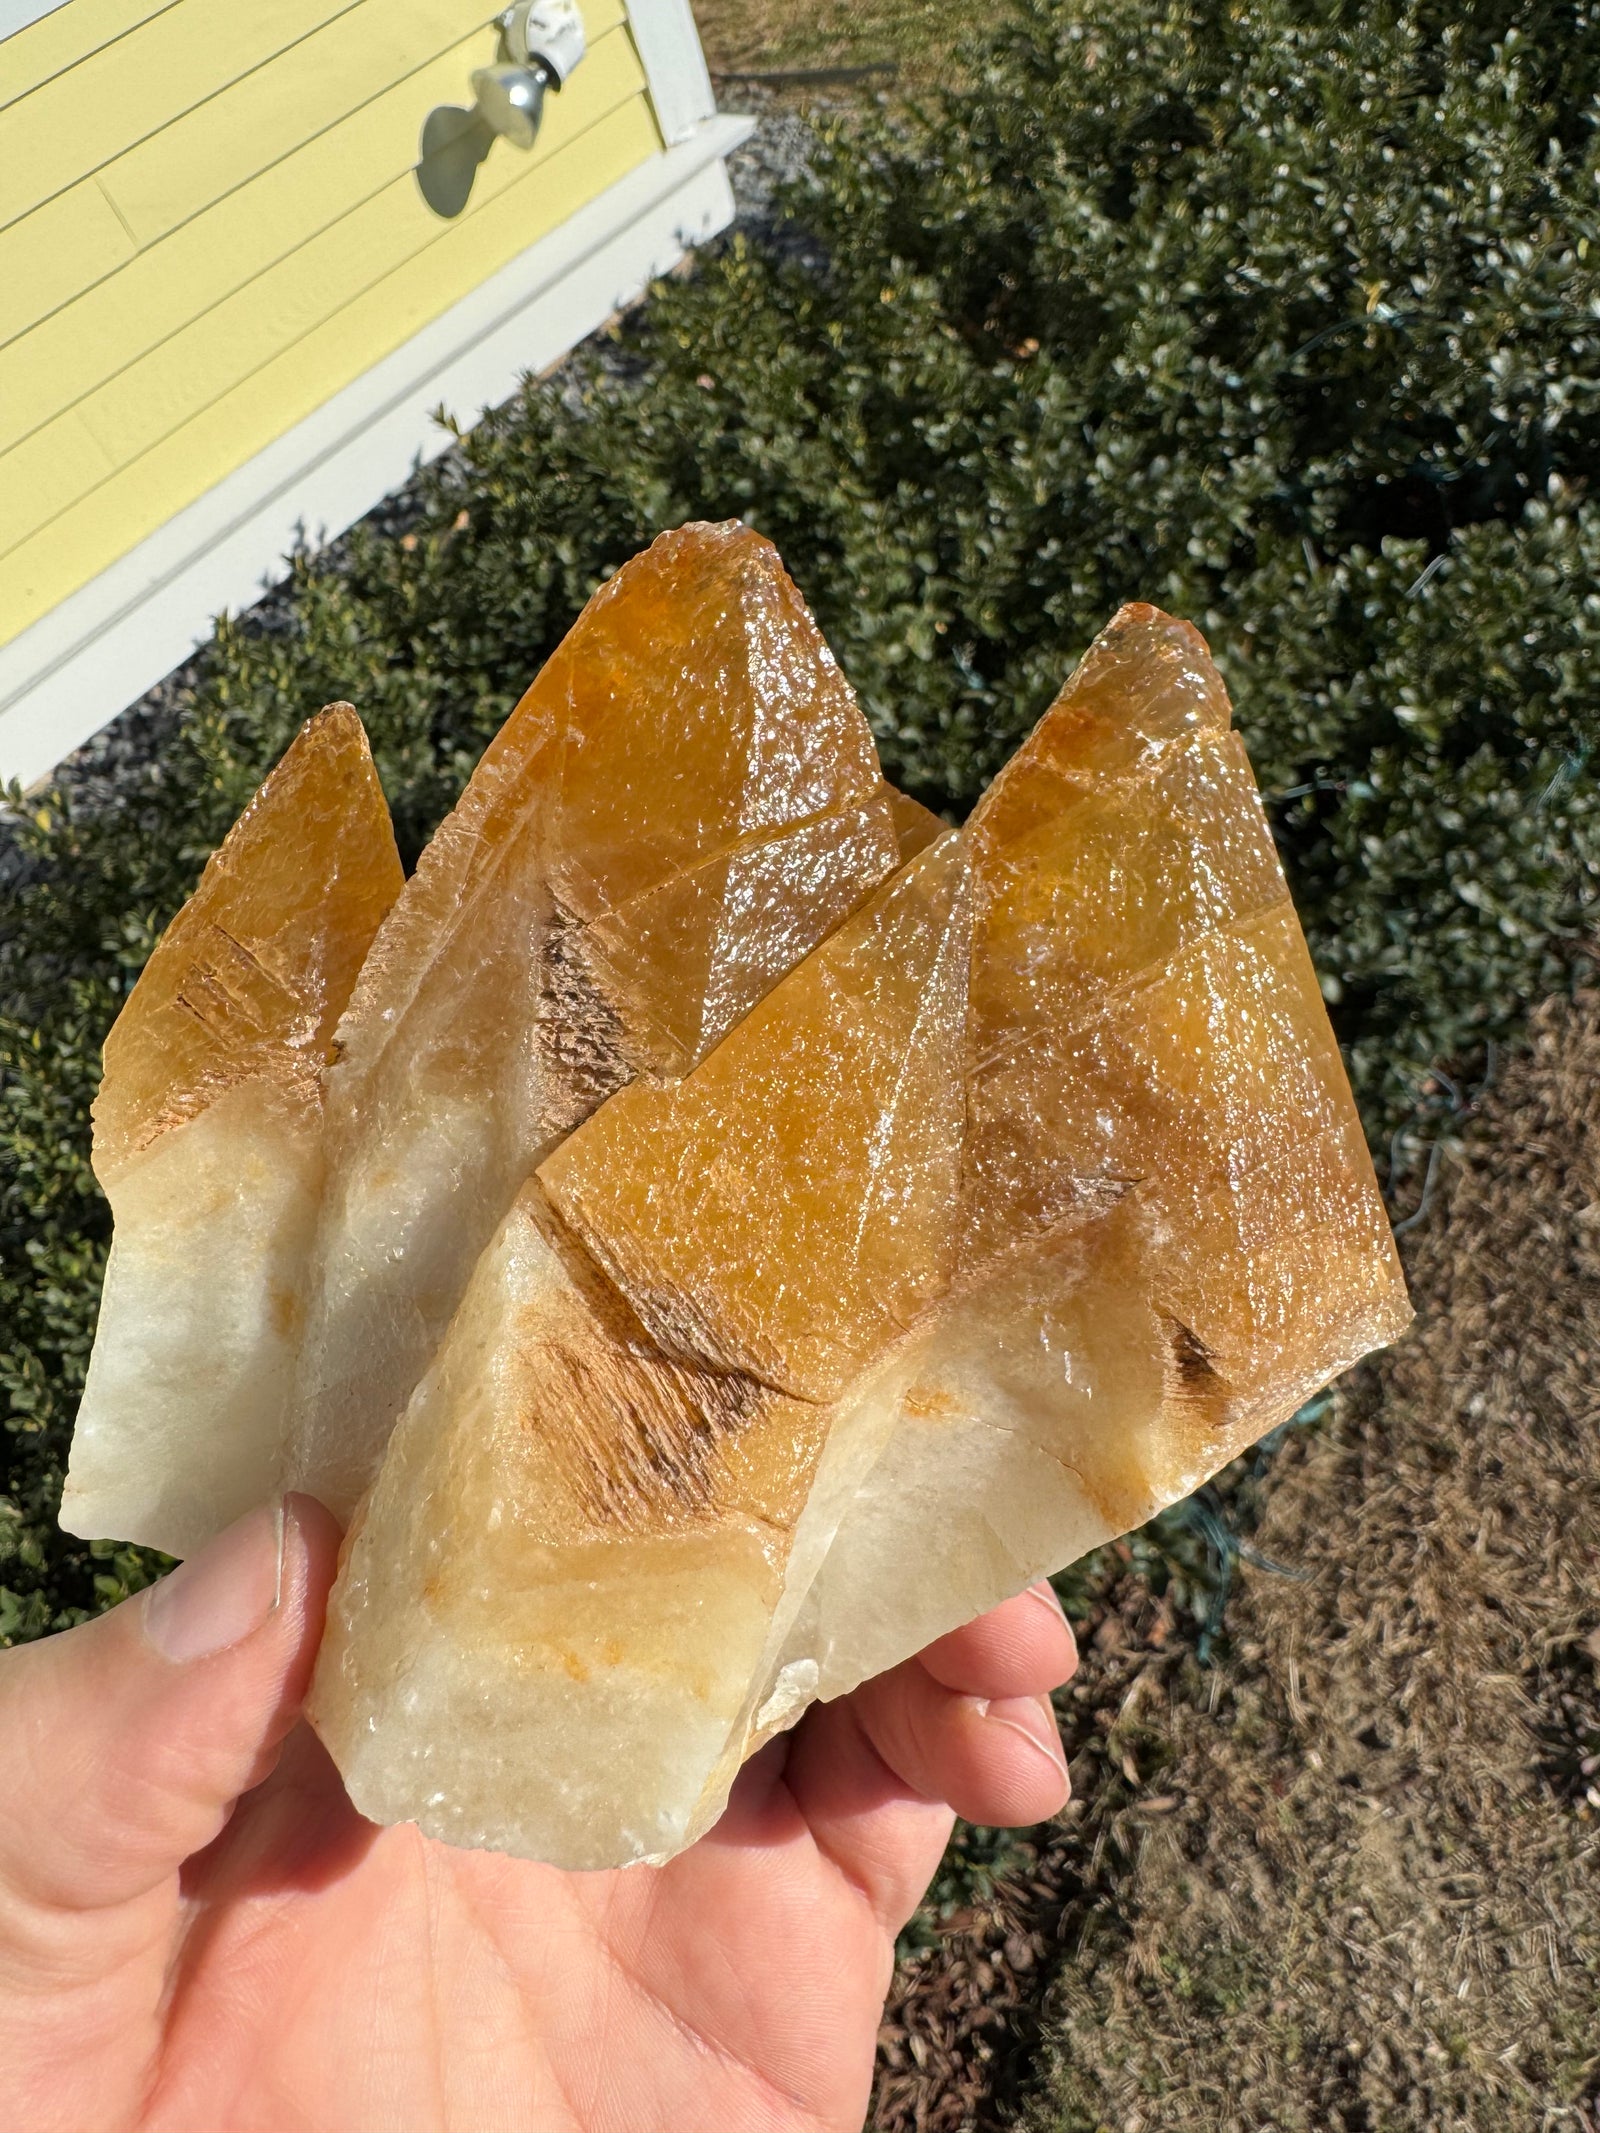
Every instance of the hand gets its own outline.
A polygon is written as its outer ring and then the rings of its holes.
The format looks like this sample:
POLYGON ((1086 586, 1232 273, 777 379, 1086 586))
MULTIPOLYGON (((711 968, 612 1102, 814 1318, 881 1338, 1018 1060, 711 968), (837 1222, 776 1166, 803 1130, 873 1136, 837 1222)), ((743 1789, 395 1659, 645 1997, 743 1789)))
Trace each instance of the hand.
POLYGON ((295 1498, 249 1516, 168 1579, 91 1624, 0 1657, 0 2093, 18 2133, 111 2133, 133 2128, 391 2133, 436 2126, 472 2133, 743 2133, 861 2127, 895 1936, 929 1883, 957 1811, 988 1824, 1035 1822, 1059 1810, 1069 1790, 1047 1691, 1076 1665, 1070 1631, 1046 1588, 1024 1594, 773 1741, 747 1765, 718 1827, 666 1868, 583 1875, 434 1843, 410 1825, 380 1830, 356 1815, 319 1743, 297 1719, 334 1570, 338 1531, 318 1504, 295 1498))

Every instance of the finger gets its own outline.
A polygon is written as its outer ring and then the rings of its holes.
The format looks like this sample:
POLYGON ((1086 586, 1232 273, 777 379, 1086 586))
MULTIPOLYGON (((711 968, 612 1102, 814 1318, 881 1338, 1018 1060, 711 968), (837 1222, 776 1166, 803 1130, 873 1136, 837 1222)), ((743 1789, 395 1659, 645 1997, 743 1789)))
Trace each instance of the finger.
POLYGON ((253 1511, 160 1583, 90 1624, 0 1657, 0 1791, 8 1804, 0 1825, 0 1882, 14 1923, 20 1906, 41 1919, 71 1918, 131 1902, 154 1889, 218 1834, 236 1797, 266 1775, 301 1703, 312 1666, 337 1557, 338 1529, 330 1514, 307 1497, 253 1511))
POLYGON ((918 1662, 910 1662, 858 1690, 860 1721, 883 1759, 909 1789, 927 1799, 944 1801, 967 1820, 995 1827, 1035 1824, 1060 1811, 1071 1792, 1066 1760, 1048 1697, 987 1698, 956 1693, 935 1682, 918 1662))
POLYGON ((942 1686, 972 1696, 995 1698, 1033 1697, 1065 1684, 1076 1670, 1078 1656, 1072 1632, 1048 1580, 1041 1580, 983 1616, 927 1646, 919 1656, 922 1665, 942 1686))
POLYGON ((920 1901, 946 1847, 955 1811, 986 1826, 1031 1825, 1059 1811, 1071 1790, 1053 1714, 1045 1699, 975 1699, 944 1689, 914 1660, 833 1703, 813 1707, 792 1737, 782 1779, 823 1853, 868 1897, 885 1931, 896 1934, 920 1901))
POLYGON ((836 1701, 812 1707, 791 1737, 782 1779, 817 1845, 847 1881, 866 1896, 884 1932, 893 1938, 917 1907, 947 1845, 954 1819, 948 1805, 914 1791, 883 1758, 864 1726, 859 1710, 863 1689, 836 1701))

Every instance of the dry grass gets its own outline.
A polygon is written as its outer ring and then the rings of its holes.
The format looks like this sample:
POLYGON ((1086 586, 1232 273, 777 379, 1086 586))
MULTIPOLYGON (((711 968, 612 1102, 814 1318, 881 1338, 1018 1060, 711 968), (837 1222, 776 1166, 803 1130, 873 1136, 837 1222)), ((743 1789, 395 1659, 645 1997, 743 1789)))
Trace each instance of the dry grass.
POLYGON ((1342 1397, 1334 1426, 1284 1455, 1257 1541, 1305 1582, 1253 1574, 1236 1617, 1237 1659, 1212 1703, 1193 1676, 1172 1676, 1160 1696, 1161 1786, 1172 1812, 1120 1814, 1100 1899, 1082 1907, 1052 1994, 1047 2078, 1030 2120, 1054 2133, 1181 2127, 1194 2133, 1505 2133, 1510 2127, 1592 2127, 1600 2083, 1600 1087, 1600 1004, 1547 1009, 1528 1053, 1513 1065, 1412 1256, 1420 1323, 1411 1338, 1342 1397))
POLYGON ((696 0, 695 13, 712 72, 721 76, 806 73, 816 70, 883 70, 885 86, 891 77, 912 86, 947 72, 965 24, 972 22, 972 9, 953 0, 696 0))
POLYGON ((1137 1799, 1139 1815, 1168 1813, 1175 1802, 1161 1788, 1159 1742, 1143 1722, 1142 1708, 1173 1672, 1193 1668, 1192 1619, 1184 1626, 1133 1567, 1126 1546, 1100 1552, 1089 1581, 1077 1585, 1071 1608, 1086 1658, 1077 1680, 1057 1700, 1073 1771, 1074 1799, 1063 1821, 1014 1844, 1018 1863, 936 1928, 932 1945, 899 1968, 880 2035, 879 2067, 871 2124, 875 2133, 959 2133, 1008 2123, 1032 2083, 1039 2057, 1043 1990, 1113 1878, 1106 1849, 1137 1799))
POLYGON ((874 2122, 880 2133, 959 2133, 1011 2124, 1021 2095, 1031 2133, 1600 2133, 1600 1111, 1600 998, 1544 1011, 1412 1240, 1410 1268, 1420 1321, 1404 1345, 1342 1390, 1329 1425, 1291 1440, 1272 1470, 1255 1546, 1295 1576, 1248 1572, 1231 1610, 1232 1658, 1213 1670, 1131 1567, 1088 1594, 1082 1675, 1062 1704, 1077 1794, 1063 1824, 1030 1847, 1023 1865, 899 1974, 884 2030, 874 2122))

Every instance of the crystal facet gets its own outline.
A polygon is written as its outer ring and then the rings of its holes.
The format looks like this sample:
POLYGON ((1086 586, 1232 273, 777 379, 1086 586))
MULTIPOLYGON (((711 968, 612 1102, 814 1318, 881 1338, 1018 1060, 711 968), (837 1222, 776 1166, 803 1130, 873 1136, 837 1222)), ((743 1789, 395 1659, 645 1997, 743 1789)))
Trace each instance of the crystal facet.
POLYGON ((347 1516, 374 1474, 389 1432, 449 1325, 472 1271, 537 1161, 596 1105, 639 1073, 684 1074, 897 864, 899 841, 872 739, 855 698, 770 543, 736 522, 668 532, 601 587, 496 737, 381 931, 338 1031, 339 1060, 328 1077, 329 1165, 295 1405, 290 1479, 347 1516))
POLYGON ((363 1811, 452 1838, 587 1867, 669 1855, 711 1822, 744 1755, 769 1732, 1182 1495, 1409 1318, 1403 1282, 1339 1057, 1222 685, 1196 632, 1146 607, 1118 615, 964 830, 929 841, 684 1078, 623 1089, 546 1156, 485 1255, 352 1532, 311 1708, 363 1811))
POLYGON ((184 1555, 280 1484, 286 1411, 305 1314, 307 1263, 323 1171, 323 1079, 335 1028, 378 927, 403 883, 388 814, 357 715, 341 703, 309 721, 207 866, 198 888, 159 942, 105 1043, 105 1074, 94 1109, 93 1165, 112 1205, 116 1229, 93 1357, 76 1427, 60 1518, 70 1532, 119 1537, 184 1555))

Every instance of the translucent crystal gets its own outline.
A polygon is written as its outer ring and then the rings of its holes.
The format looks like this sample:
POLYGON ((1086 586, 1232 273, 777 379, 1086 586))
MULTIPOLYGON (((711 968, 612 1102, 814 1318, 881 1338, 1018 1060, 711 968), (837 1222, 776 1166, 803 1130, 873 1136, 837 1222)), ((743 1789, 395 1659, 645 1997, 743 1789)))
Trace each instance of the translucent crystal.
POLYGON ((596 1867, 678 1849, 709 1772, 739 1727, 783 1588, 790 1532, 805 1502, 822 1445, 826 1411, 731 1375, 663 1359, 551 1216, 536 1182, 529 1182, 480 1261, 443 1347, 392 1436, 376 1486, 357 1517, 318 1666, 313 1715, 361 1812, 378 1821, 412 1820, 443 1839, 596 1867))
POLYGON ((1120 613, 967 825, 976 887, 961 1266, 948 1298, 864 1390, 871 1405, 898 1384, 898 1416, 871 1475, 851 1500, 773 1673, 802 1668, 821 1696, 838 1694, 998 1599, 1178 1500, 1372 1348, 1398 1337, 1412 1314, 1338 1049, 1219 679, 1196 631, 1145 606, 1120 613), (924 1545, 930 1529, 942 1535, 936 1564, 924 1545))
POLYGON ((374 1473, 388 1433, 448 1326, 474 1266, 537 1160, 604 1098, 643 1070, 672 1077, 689 1069, 897 863, 898 839, 870 733, 843 676, 769 542, 735 522, 666 533, 601 588, 498 734, 379 935, 336 1037, 340 1060, 328 1077, 329 1172, 295 1406, 291 1479, 347 1516, 374 1473))
POLYGON ((714 1051, 692 1076, 676 1084, 635 1083, 545 1161, 539 1176, 553 1202, 665 1353, 748 1376, 811 1401, 834 1399, 879 1349, 949 1285, 964 1124, 962 1080, 970 922, 966 854, 953 831, 919 855, 714 1051))
POLYGON ((483 1260, 353 1531, 313 1695, 313 1716, 367 1813, 574 1866, 669 1854, 713 1819, 743 1755, 767 1733, 1180 1496, 1409 1318, 1403 1284, 1349 1091, 1220 679, 1194 630, 1137 606, 1120 613, 962 833, 928 839, 899 873, 680 1081, 621 1090, 546 1157, 483 1260))
POLYGON ((323 716, 288 754, 159 946, 111 1037, 97 1117, 96 1165, 112 1196, 117 1234, 64 1514, 82 1530, 189 1551, 255 1498, 295 1484, 348 1513, 375 1471, 391 1425, 443 1335, 476 1261, 543 1151, 639 1070, 672 1076, 690 1067, 891 871, 923 811, 889 791, 854 698, 770 545, 740 525, 683 527, 604 585, 503 728, 405 888, 358 721, 347 706, 323 716))
POLYGON ((595 1117, 632 1123, 618 1143, 602 1134, 610 1182, 639 1160, 661 1187, 643 1210, 648 1243, 668 1239, 692 1269, 696 1238, 716 1248, 705 1281, 681 1295, 670 1354, 653 1339, 641 1285, 619 1294, 531 1181, 477 1266, 459 1314, 391 1440, 373 1493, 357 1515, 318 1673, 312 1713, 363 1813, 380 1820, 415 1818, 434 1835, 593 1866, 677 1850, 732 1776, 720 1761, 744 1736, 787 1596, 796 1531, 813 1500, 841 1498, 866 1469, 851 1440, 828 1445, 829 1408, 805 1393, 838 1385, 943 1283, 959 1180, 966 869, 958 837, 947 835, 884 886, 680 1085, 637 1083, 595 1117), (782 1192, 792 1247, 767 1263, 779 1277, 807 1263, 809 1301, 792 1310, 744 1247, 781 1212, 765 1191, 782 1192), (731 1151, 686 1143, 675 1127, 731 1111, 750 1129, 731 1151), (760 1375, 739 1352, 741 1327, 771 1326, 760 1367, 783 1353, 793 1367, 760 1375), (750 1182, 736 1205, 707 1204, 724 1157, 727 1175, 750 1182), (838 1208, 857 1213, 855 1242, 839 1237, 838 1208))
POLYGON ((106 1041, 104 1077, 94 1109, 93 1165, 113 1207, 115 1231, 93 1356, 75 1433, 60 1518, 70 1532, 128 1539, 183 1555, 279 1484, 288 1394, 305 1314, 307 1262, 322 1174, 322 1080, 335 1027, 378 926, 400 890, 402 877, 386 807, 355 711, 335 704, 306 725, 206 868, 199 887, 159 942, 106 1041))

